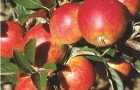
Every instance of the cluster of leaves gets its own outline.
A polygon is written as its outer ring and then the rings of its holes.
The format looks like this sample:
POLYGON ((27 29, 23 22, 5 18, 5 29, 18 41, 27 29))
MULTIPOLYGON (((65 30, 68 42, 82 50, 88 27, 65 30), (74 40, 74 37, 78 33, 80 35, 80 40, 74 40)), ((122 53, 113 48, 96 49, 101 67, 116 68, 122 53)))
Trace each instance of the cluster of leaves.
MULTIPOLYGON (((24 52, 20 52, 16 50, 13 51, 14 58, 10 59, 9 58, 1 57, 1 71, 2 83, 9 82, 16 84, 17 80, 17 77, 14 75, 17 74, 19 72, 27 73, 31 75, 31 78, 34 84, 38 89, 39 90, 44 90, 46 87, 48 79, 46 73, 46 71, 50 71, 53 72, 57 70, 58 70, 58 68, 55 63, 47 63, 41 68, 35 69, 36 66, 34 61, 35 57, 35 49, 36 41, 37 40, 33 39, 29 41, 24 48, 24 52)), ((111 47, 101 48, 97 48, 89 45, 85 45, 81 47, 78 47, 81 45, 72 46, 74 45, 69 45, 69 49, 70 48, 65 58, 66 61, 76 56, 81 55, 86 57, 90 59, 91 61, 96 62, 104 63, 105 64, 107 68, 106 69, 107 75, 111 84, 112 88, 115 90, 123 90, 123 83, 119 76, 114 69, 113 69, 106 65, 106 61, 108 61, 117 54, 118 54, 117 50, 119 50, 117 44, 116 44, 111 47)), ((33 17, 40 17, 45 19, 49 18, 49 17, 51 13, 51 8, 56 7, 61 5, 60 2, 61 1, 43 0, 11 0, 6 2, 7 6, 12 7, 14 11, 15 15, 13 16, 13 20, 20 23, 21 25, 25 24, 27 20, 33 17), (47 12, 49 13, 44 13, 47 12)), ((122 51, 120 51, 119 54, 120 57, 131 62, 134 68, 139 72, 140 72, 140 60, 137 58, 133 56, 129 55, 122 51)), ((64 65, 66 63, 65 61, 64 65)))

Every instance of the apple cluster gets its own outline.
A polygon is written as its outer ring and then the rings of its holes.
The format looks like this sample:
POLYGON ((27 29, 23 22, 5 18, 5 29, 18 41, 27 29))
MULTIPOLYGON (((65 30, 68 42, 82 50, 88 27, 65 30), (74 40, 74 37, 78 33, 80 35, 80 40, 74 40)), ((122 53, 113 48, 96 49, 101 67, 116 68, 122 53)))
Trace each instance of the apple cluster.
MULTIPOLYGON (((34 38, 37 40, 35 48, 35 67, 41 68, 46 63, 51 62, 58 63, 62 63, 66 55, 69 48, 68 45, 72 45, 72 44, 76 43, 82 39, 85 39, 87 42, 96 47, 105 47, 110 46, 118 42, 122 38, 125 33, 128 22, 132 21, 135 15, 137 14, 140 7, 140 0, 84 0, 82 4, 72 3, 67 3, 61 6, 54 11, 50 19, 49 26, 45 23, 46 24, 39 24, 32 27, 25 33, 22 28, 18 23, 11 21, 1 21, 2 27, 0 40, 1 44, 1 51, 0 55, 9 58, 13 58, 13 50, 15 49, 24 52, 24 47, 30 40, 34 38)), ((61 90, 90 90, 95 82, 96 78, 96 70, 90 60, 83 56, 76 56, 69 59, 66 63, 64 68, 58 73, 58 77, 61 83, 61 90)), ((119 74, 122 80, 128 76, 131 70, 131 64, 128 62, 117 57, 116 57, 106 63, 108 66, 116 70, 119 74)), ((29 74, 22 73, 18 73, 18 82, 14 90, 37 90, 32 81, 29 74)), ((51 86, 48 83, 46 86, 46 90, 53 90, 51 86)))

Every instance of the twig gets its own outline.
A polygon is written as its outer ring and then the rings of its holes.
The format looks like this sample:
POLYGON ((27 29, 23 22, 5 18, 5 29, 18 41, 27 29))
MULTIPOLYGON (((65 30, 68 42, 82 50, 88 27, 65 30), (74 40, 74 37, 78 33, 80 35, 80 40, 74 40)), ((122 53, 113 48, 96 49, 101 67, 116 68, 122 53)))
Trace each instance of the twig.
POLYGON ((134 40, 128 39, 125 44, 125 45, 130 47, 138 51, 140 51, 140 42, 134 40))

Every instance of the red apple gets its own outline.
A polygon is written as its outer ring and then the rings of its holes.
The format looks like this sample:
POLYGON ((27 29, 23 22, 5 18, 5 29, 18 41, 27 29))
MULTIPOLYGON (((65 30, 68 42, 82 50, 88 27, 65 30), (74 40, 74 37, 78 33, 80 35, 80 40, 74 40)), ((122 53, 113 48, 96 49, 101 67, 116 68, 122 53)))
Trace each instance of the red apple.
POLYGON ((0 39, 1 47, 1 51, 0 55, 5 57, 12 58, 13 56, 13 49, 21 50, 21 43, 23 39, 23 31, 21 27, 18 23, 11 21, 2 21, 1 24, 2 28, 1 26, 1 34, 0 39))
POLYGON ((124 4, 132 16, 135 16, 138 12, 140 9, 140 0, 117 0, 124 4))
POLYGON ((93 45, 98 47, 102 47, 109 46, 117 42, 123 35, 126 30, 127 21, 126 12, 123 5, 119 2, 116 0, 85 0, 85 1, 79 10, 78 17, 78 21, 80 30, 84 39, 93 45))
POLYGON ((42 67, 45 62, 46 64, 46 60, 48 62, 59 62, 59 60, 61 60, 65 54, 66 48, 66 46, 58 43, 53 39, 49 31, 47 31, 48 29, 46 26, 46 24, 41 24, 37 25, 31 28, 26 34, 23 40, 24 45, 22 46, 26 46, 25 45, 30 39, 35 38, 37 39, 36 49, 35 56, 35 62, 38 67, 42 67))
POLYGON ((126 77, 130 74, 132 67, 130 63, 129 62, 118 57, 116 57, 107 62, 108 65, 112 68, 116 70, 120 76, 122 80, 126 79, 126 77))
MULTIPOLYGON (((33 83, 29 75, 22 73, 18 73, 18 81, 14 90, 38 90, 33 83)), ((52 90, 50 86, 47 84, 47 86, 45 90, 52 90)))
POLYGON ((52 16, 50 20, 50 30, 52 34, 52 35, 55 39, 61 43, 66 44, 71 44, 76 42, 80 40, 81 38, 81 34, 79 30, 77 16, 80 6, 79 4, 73 3, 69 3, 65 4, 61 6, 53 12, 52 16))
POLYGON ((75 57, 71 59, 68 61, 66 66, 62 72, 61 71, 59 77, 62 84, 62 90, 90 90, 90 89, 94 83, 95 81, 96 76, 94 67, 93 66, 91 62, 86 58, 82 56, 79 56, 75 57))

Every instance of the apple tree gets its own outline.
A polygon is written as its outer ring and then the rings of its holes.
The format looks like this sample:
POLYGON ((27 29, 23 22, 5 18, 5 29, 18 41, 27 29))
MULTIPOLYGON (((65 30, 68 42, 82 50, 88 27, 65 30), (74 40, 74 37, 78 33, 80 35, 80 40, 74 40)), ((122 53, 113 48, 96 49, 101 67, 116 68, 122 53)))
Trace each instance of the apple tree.
MULTIPOLYGON (((140 10, 140 0, 1 0, 1 12, 0 10, 1 16, 0 15, 1 25, 1 35, 0 39, 1 51, 0 55, 1 57, 1 73, 0 71, 1 89, 4 90, 111 90, 123 90, 136 88, 132 79, 135 79, 138 75, 140 79, 140 10)), ((139 90, 140 87, 136 86, 139 90)))

